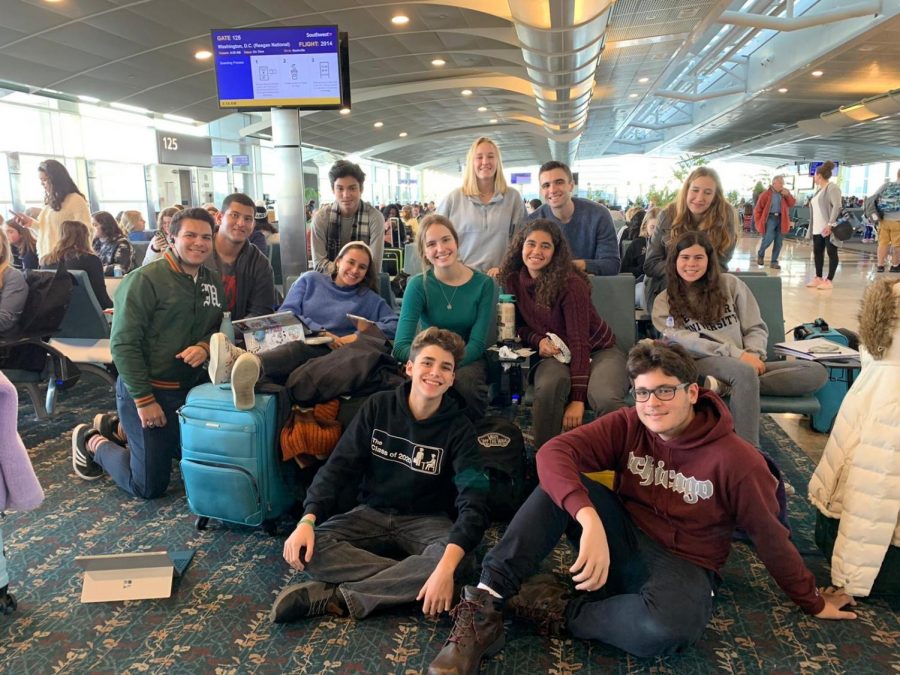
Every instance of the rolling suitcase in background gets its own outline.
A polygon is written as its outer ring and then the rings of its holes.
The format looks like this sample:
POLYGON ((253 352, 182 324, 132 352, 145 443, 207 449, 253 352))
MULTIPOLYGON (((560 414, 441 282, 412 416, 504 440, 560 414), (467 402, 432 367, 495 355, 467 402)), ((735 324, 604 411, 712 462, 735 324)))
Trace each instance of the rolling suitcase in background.
MULTIPOLYGON (((824 433, 830 433, 836 417, 845 396, 860 371, 859 367, 830 367, 826 365, 828 372, 829 378, 825 385, 815 393, 820 405, 820 410, 811 417, 810 425, 813 430, 824 433)), ((851 344, 850 331, 831 329, 823 319, 819 318, 815 322, 802 324, 794 329, 794 339, 801 340, 819 338, 824 338, 844 346, 848 346, 854 349, 858 348, 858 338, 855 344, 851 344)))
POLYGON ((210 518, 250 526, 261 526, 270 534, 275 534, 277 518, 292 506, 295 498, 283 479, 276 444, 278 429, 278 402, 276 394, 257 393, 255 408, 245 411, 236 410, 233 405, 231 387, 227 385, 202 384, 190 391, 183 406, 178 410, 182 449, 181 469, 189 507, 198 516, 197 529, 205 529, 210 518))

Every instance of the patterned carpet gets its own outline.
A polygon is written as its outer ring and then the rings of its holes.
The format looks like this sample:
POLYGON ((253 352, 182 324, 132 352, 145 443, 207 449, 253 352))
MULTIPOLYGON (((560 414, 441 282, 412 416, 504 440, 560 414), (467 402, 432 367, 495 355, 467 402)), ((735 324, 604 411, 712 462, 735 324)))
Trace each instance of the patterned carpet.
MULTIPOLYGON (((3 524, 13 589, 20 607, 12 617, 0 617, 0 671, 12 673, 416 673, 425 670, 448 634, 450 619, 428 620, 410 608, 360 620, 324 618, 289 627, 271 625, 266 617, 271 601, 285 584, 300 578, 281 561, 282 538, 214 523, 205 532, 197 532, 178 479, 163 499, 148 503, 125 498, 107 479, 86 484, 74 478, 69 461, 69 430, 95 411, 114 407, 113 394, 87 377, 72 391, 61 394, 58 413, 49 423, 35 423, 31 407, 21 404, 20 429, 48 497, 37 512, 8 515, 3 524), (162 549, 187 547, 196 551, 192 563, 168 600, 84 605, 79 602, 81 576, 74 562, 75 555, 162 549)), ((715 615, 700 643, 686 653, 664 659, 640 660, 608 647, 572 639, 544 639, 524 624, 509 625, 506 648, 483 665, 482 673, 749 673, 875 673, 900 672, 900 622, 896 611, 883 600, 861 601, 856 622, 825 623, 802 614, 779 590, 749 547, 737 543, 726 569, 715 615)), ((812 467, 808 459, 770 419, 763 419, 764 449, 775 457, 798 492, 789 502, 795 537, 821 584, 827 582, 826 564, 812 543, 813 510, 802 496, 812 467)), ((547 563, 548 569, 563 571, 572 561, 570 550, 560 545, 547 563)), ((519 414, 521 424, 529 424, 526 409, 519 414)))

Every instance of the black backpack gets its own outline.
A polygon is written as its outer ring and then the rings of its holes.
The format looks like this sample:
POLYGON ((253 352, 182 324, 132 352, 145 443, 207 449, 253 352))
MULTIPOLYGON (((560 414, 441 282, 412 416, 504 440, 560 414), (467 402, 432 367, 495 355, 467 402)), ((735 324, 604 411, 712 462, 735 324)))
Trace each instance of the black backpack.
POLYGON ((28 286, 28 294, 19 323, 19 335, 26 337, 47 337, 58 331, 71 301, 75 282, 73 277, 66 269, 61 261, 57 270, 28 270, 25 275, 28 286))
POLYGON ((509 420, 496 416, 488 416, 476 423, 476 435, 484 467, 490 482, 490 490, 488 499, 493 521, 508 522, 528 496, 529 491, 526 479, 526 460, 524 439, 520 430, 509 420))

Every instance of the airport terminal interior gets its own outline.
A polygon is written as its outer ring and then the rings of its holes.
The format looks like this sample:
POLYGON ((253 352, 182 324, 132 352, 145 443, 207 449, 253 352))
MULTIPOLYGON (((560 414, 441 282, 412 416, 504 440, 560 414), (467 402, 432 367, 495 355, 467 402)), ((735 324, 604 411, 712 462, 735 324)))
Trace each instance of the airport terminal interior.
MULTIPOLYGON (((286 624, 273 622, 269 611, 284 588, 310 579, 283 559, 285 541, 303 514, 302 495, 314 471, 281 460, 274 436, 268 446, 298 502, 273 514, 260 528, 211 519, 202 529, 178 461, 162 497, 133 498, 103 474, 87 482, 74 466, 77 428, 123 406, 110 339, 116 313, 151 264, 143 258, 164 218, 194 206, 224 212, 231 193, 249 195, 263 259, 273 269, 275 312, 298 277, 314 268, 315 213, 339 202, 329 171, 344 159, 365 172, 361 196, 386 223, 379 293, 403 324, 403 289, 423 265, 414 238, 425 216, 473 180, 480 214, 503 195, 495 184, 485 195, 471 156, 489 146, 523 217, 508 224, 510 240, 536 205, 558 217, 539 168, 552 159, 572 168, 571 197, 602 205, 616 232, 615 257, 626 253, 633 214, 689 198, 692 171, 711 168, 734 217, 736 243, 726 268, 756 292, 764 320, 777 308, 783 321, 766 324, 771 342, 794 339, 794 329, 822 319, 831 327, 869 336, 872 316, 860 316, 867 288, 900 279, 900 230, 890 215, 900 196, 900 0, 327 0, 0 0, 0 222, 18 267, 47 267, 43 209, 60 211, 46 191, 47 159, 58 162, 85 198, 88 236, 103 259, 98 211, 109 213, 133 242, 127 265, 104 259, 106 310, 90 285, 63 307, 51 335, 31 336, 31 345, 64 350, 81 377, 64 377, 56 358, 17 362, 18 326, 0 334, 0 365, 19 395, 15 419, 0 420, 0 670, 17 673, 717 673, 900 673, 900 421, 877 410, 900 410, 900 363, 877 362, 893 383, 866 393, 873 416, 839 440, 811 411, 839 405, 858 369, 854 360, 834 367, 824 388, 800 404, 761 408, 758 447, 780 471, 790 540, 822 590, 833 588, 833 560, 822 549, 823 518, 809 496, 811 478, 824 455, 878 427, 883 458, 866 480, 878 519, 897 522, 893 534, 881 527, 875 565, 884 564, 872 592, 856 594, 853 620, 828 621, 803 612, 774 580, 746 533, 736 532, 704 633, 670 655, 644 656, 509 615, 504 619, 505 643, 466 669, 442 670, 432 665, 465 612, 424 615, 420 601, 401 604, 359 619, 327 613, 286 624), (88 598, 88 578, 97 563, 123 588, 148 583, 145 568, 116 571, 123 558, 80 561, 75 558, 164 551, 163 591, 148 599, 88 598), (763 257, 754 208, 778 179, 792 198, 777 266, 770 246, 763 257), (826 242, 813 200, 835 186, 848 235, 836 243, 837 271, 817 271, 813 247, 826 242), (17 481, 24 481, 22 444, 44 495, 27 508, 16 507, 17 481), (4 578, 18 606, 3 601, 4 578), (147 224, 131 230, 130 213, 147 224)), ((523 433, 528 478, 535 480, 535 409, 526 383, 509 398, 508 379, 492 374, 488 416, 510 422, 523 433)), ((627 298, 591 297, 600 316, 623 303, 628 343, 660 336, 630 292, 627 298)), ((457 571, 455 597, 478 580, 477 566, 505 532, 507 521, 493 523, 457 571)), ((571 588, 576 549, 563 538, 539 569, 571 588)), ((0 323, 6 322, 9 268, 0 260, 0 323)), ((886 313, 887 331, 900 340, 900 318, 886 313)), ((163 341, 175 328, 150 324, 147 329, 163 341)), ((457 221, 461 251, 474 230, 457 221)), ((40 302, 24 305, 40 316, 40 302)))

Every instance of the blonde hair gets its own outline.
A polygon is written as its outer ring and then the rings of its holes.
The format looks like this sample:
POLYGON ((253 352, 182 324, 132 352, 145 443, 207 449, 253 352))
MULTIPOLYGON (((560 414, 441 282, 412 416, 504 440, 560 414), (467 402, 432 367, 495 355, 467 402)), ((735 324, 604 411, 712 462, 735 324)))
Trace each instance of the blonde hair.
POLYGON ((143 219, 142 214, 136 210, 125 210, 122 214, 119 224, 124 233, 128 234, 134 231, 134 226, 138 221, 143 219))
POLYGON ((423 270, 427 271, 433 267, 432 263, 428 260, 425 254, 426 242, 426 235, 429 228, 435 225, 441 225, 447 228, 450 232, 457 246, 459 245, 459 237, 457 232, 450 219, 445 216, 438 214, 429 214, 420 221, 418 235, 416 241, 416 249, 420 258, 423 270))
POLYGON ((474 157, 478 146, 483 143, 488 143, 493 147, 496 154, 496 171, 494 177, 494 193, 499 194, 505 194, 508 188, 503 172, 502 162, 500 150, 496 143, 488 137, 479 137, 472 144, 467 154, 465 171, 463 179, 462 192, 468 196, 478 196, 479 192, 475 170, 475 164, 474 157))
POLYGON ((721 259, 733 247, 737 240, 737 219, 735 210, 725 198, 720 178, 714 169, 701 165, 693 170, 682 185, 674 202, 667 206, 666 210, 670 217, 671 227, 669 246, 673 246, 682 234, 689 231, 700 231, 706 234, 721 259), (695 222, 694 217, 687 205, 687 199, 691 183, 702 177, 711 178, 715 184, 715 195, 712 203, 705 213, 700 216, 699 222, 695 222))
POLYGON ((91 241, 88 226, 79 221, 68 220, 62 222, 60 226, 60 238, 52 250, 41 258, 40 263, 48 266, 58 264, 61 260, 81 254, 88 255, 95 255, 91 247, 91 241))
POLYGON ((642 221, 641 227, 638 236, 647 237, 649 233, 648 227, 651 220, 658 221, 660 215, 663 210, 659 207, 652 207, 646 211, 645 215, 642 221))
POLYGON ((4 230, 0 227, 0 290, 3 286, 3 277, 7 268, 9 268, 11 264, 12 258, 11 246, 4 230))

